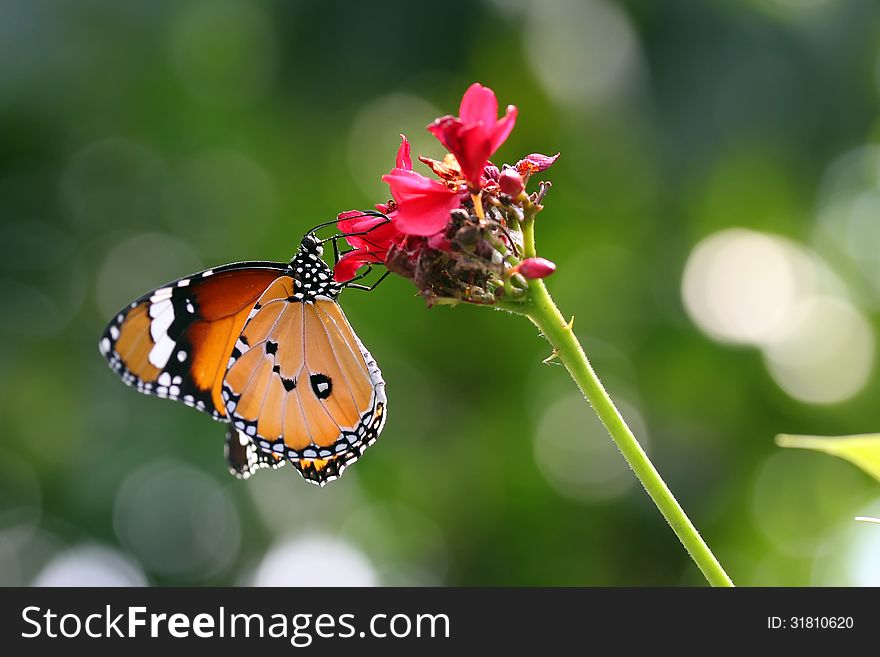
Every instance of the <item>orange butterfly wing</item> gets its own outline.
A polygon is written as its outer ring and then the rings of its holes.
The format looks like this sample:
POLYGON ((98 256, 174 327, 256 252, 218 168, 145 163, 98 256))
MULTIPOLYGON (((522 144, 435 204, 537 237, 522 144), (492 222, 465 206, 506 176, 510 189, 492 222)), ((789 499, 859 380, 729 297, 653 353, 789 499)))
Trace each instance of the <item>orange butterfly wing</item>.
POLYGON ((286 459, 276 454, 261 451, 248 436, 238 431, 230 425, 227 430, 225 446, 225 455, 231 474, 240 479, 247 479, 260 468, 270 468, 275 469, 285 465, 286 459))
POLYGON ((307 480, 322 484, 339 476, 346 465, 357 459, 376 439, 384 424, 387 405, 384 382, 374 360, 356 336, 337 303, 327 296, 304 300, 295 298, 298 283, 290 276, 281 276, 271 284, 254 307, 235 347, 222 385, 222 396, 228 416, 237 430, 251 437, 262 450, 286 456, 307 480))
POLYGON ((165 285, 138 299, 117 314, 106 328, 99 343, 100 351, 125 383, 144 393, 177 400, 210 414, 216 419, 226 420, 226 412, 220 396, 223 375, 236 341, 257 299, 286 269, 286 265, 269 262, 244 262, 207 270, 165 285))

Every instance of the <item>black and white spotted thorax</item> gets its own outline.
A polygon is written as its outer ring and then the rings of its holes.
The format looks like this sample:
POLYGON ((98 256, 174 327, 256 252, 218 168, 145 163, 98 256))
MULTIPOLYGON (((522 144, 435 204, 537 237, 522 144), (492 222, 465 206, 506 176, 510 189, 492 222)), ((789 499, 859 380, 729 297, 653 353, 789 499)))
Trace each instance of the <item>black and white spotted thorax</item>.
POLYGON ((335 300, 339 295, 344 286, 334 280, 332 270, 322 258, 323 248, 320 242, 314 235, 309 234, 304 237, 296 254, 291 260, 288 266, 290 276, 296 280, 299 284, 291 300, 306 302, 319 298, 335 300))

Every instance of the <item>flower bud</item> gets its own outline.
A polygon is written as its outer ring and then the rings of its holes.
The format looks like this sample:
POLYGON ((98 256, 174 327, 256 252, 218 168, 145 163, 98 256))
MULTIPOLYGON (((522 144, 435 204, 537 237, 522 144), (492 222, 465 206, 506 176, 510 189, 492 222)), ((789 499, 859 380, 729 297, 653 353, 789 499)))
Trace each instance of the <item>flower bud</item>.
POLYGON ((527 279, 537 279, 547 277, 555 271, 556 267, 555 263, 544 258, 538 257, 524 259, 520 264, 515 267, 515 271, 527 279))
POLYGON ((499 187, 502 193, 515 198, 521 194, 524 189, 524 185, 522 177, 513 169, 508 168, 503 170, 499 177, 499 187))
POLYGON ((559 157, 559 153, 553 156, 548 156, 537 153, 532 153, 516 163, 515 167, 516 171, 522 175, 527 176, 544 171, 550 167, 559 157))

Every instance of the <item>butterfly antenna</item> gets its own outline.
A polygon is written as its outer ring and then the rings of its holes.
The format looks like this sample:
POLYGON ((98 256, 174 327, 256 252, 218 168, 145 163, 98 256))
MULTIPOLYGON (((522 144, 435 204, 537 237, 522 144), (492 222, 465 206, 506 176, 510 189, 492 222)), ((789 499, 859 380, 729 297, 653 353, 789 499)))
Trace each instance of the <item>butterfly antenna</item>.
MULTIPOLYGON (((386 220, 377 225, 383 225, 391 220, 385 213, 374 210, 365 210, 358 214, 345 218, 348 219, 355 219, 367 217, 376 217, 386 220)), ((337 218, 317 225, 310 229, 306 234, 313 234, 319 230, 331 226, 338 225, 339 221, 346 220, 337 218)), ((322 244, 332 240, 365 233, 341 233, 319 240, 322 244)))

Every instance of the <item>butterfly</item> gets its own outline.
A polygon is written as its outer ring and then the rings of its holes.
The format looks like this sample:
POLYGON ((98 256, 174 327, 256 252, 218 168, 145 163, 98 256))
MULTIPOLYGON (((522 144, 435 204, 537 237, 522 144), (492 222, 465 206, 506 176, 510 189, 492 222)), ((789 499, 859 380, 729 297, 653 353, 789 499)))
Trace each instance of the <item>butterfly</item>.
MULTIPOLYGON (((244 479, 260 468, 278 468, 289 462, 306 480, 321 486, 338 478, 378 438, 386 419, 387 404, 384 379, 375 361, 353 330, 336 300, 345 287, 372 289, 362 285, 335 282, 332 269, 323 261, 323 242, 311 230, 288 264, 258 261, 234 263, 210 269, 168 283, 131 302, 109 322, 99 342, 99 350, 123 382, 143 393, 179 401, 228 424, 224 451, 231 474, 244 479)), ((340 255, 332 238, 337 261, 340 255)))

